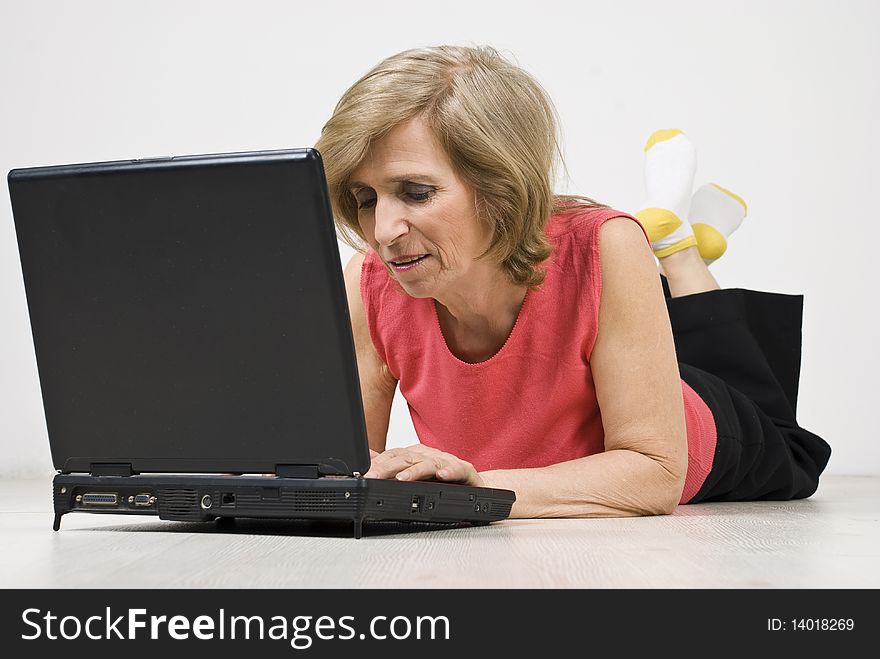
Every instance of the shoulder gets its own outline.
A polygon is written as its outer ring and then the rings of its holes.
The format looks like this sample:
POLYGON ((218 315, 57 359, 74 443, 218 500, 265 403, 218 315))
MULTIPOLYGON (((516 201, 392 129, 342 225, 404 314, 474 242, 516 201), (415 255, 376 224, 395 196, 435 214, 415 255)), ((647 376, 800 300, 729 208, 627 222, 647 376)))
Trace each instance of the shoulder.
POLYGON ((353 255, 344 268, 344 280, 354 334, 360 333, 365 345, 367 336, 382 361, 387 363, 402 346, 406 346, 424 325, 426 316, 433 313, 433 305, 425 304, 426 300, 410 297, 391 276, 373 249, 353 255), (400 322, 403 317, 408 322, 400 322))
POLYGON ((369 276, 367 272, 368 268, 363 266, 371 261, 368 254, 358 252, 353 255, 344 268, 344 278, 353 336, 358 357, 358 366, 362 369, 385 363, 384 354, 374 330, 375 320, 375 311, 369 303, 370 299, 362 294, 364 278, 369 276))
POLYGON ((369 249, 365 252, 355 252, 344 268, 344 279, 347 293, 350 297, 355 294, 365 301, 382 294, 392 281, 373 250, 369 249))
POLYGON ((650 256, 650 244, 646 233, 636 218, 624 212, 611 208, 600 208, 572 214, 564 214, 553 216, 547 233, 554 245, 554 250, 558 250, 562 253, 571 251, 571 257, 576 261, 592 264, 591 270, 597 270, 601 259, 611 258, 622 249, 631 251, 647 249, 650 256))
POLYGON ((546 232, 550 238, 561 238, 567 235, 574 235, 580 238, 594 237, 599 228, 610 221, 614 221, 618 224, 628 221, 639 227, 641 226, 636 218, 631 215, 616 209, 607 207, 595 208, 577 209, 554 214, 548 222, 546 232))
MULTIPOLYGON (((620 307, 621 312, 628 314, 633 304, 649 290, 660 290, 659 300, 663 299, 656 262, 650 245, 640 224, 627 217, 616 217, 608 220, 601 225, 598 232, 598 247, 597 282, 601 308, 620 307)), ((603 320, 603 314, 600 314, 600 327, 603 320)))
POLYGON ((363 319, 365 315, 364 305, 361 291, 362 283, 362 271, 365 258, 365 254, 357 251, 349 260, 345 266, 343 273, 344 277, 344 281, 349 308, 352 318, 354 324, 363 319))
POLYGON ((600 224, 598 231, 599 248, 603 259, 632 255, 634 253, 639 253, 649 256, 653 256, 643 228, 637 221, 627 215, 618 215, 607 219, 600 224))
POLYGON ((364 263, 366 259, 366 254, 359 252, 355 252, 345 266, 343 271, 346 293, 348 298, 349 306, 354 309, 363 308, 362 293, 362 273, 364 269, 364 263))
POLYGON ((611 275, 628 279, 635 277, 643 278, 649 276, 658 277, 655 259, 643 227, 635 220, 628 216, 616 216, 606 220, 597 229, 597 247, 600 257, 601 272, 603 280, 611 275))
POLYGON ((361 273, 366 254, 361 252, 355 252, 353 256, 348 261, 344 269, 344 277, 347 289, 352 284, 359 286, 361 277, 361 273))

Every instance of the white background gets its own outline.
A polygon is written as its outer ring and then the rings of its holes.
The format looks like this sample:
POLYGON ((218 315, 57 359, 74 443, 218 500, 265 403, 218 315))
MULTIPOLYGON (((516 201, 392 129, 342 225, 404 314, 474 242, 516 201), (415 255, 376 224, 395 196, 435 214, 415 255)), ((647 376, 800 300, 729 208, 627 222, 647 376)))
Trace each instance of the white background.
MULTIPOLYGON (((876 475, 880 470, 880 452, 874 431, 880 371, 877 349, 876 191, 878 140, 878 81, 880 4, 872 1, 578 1, 317 2, 0 1, 0 169, 150 156, 312 146, 341 93, 380 59, 412 46, 492 44, 535 75, 550 93, 562 117, 569 176, 559 190, 586 194, 630 213, 642 202, 644 141, 654 129, 677 127, 687 132, 698 148, 697 186, 712 180, 740 194, 749 203, 750 215, 730 241, 730 251, 713 268, 722 286, 806 294, 799 423, 826 438, 835 449, 827 473, 876 475)), ((5 201, 0 209, 0 476, 38 476, 52 470, 11 210, 5 201)), ((400 445, 416 441, 404 405, 396 402, 389 444, 400 445)))

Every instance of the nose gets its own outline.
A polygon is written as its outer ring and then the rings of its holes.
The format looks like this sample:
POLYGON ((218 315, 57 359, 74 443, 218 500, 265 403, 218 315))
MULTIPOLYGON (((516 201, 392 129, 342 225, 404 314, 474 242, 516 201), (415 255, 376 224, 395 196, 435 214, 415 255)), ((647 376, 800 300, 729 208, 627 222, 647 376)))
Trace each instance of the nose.
POLYGON ((383 198, 377 198, 374 210, 374 236, 377 243, 383 246, 389 246, 409 232, 409 224, 406 218, 405 205, 393 198, 387 197, 383 198))

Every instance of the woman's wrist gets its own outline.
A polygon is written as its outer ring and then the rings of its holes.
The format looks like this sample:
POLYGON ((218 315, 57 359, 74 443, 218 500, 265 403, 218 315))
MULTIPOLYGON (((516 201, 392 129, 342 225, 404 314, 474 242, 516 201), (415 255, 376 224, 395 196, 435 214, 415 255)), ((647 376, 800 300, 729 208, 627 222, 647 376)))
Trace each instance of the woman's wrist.
POLYGON ((498 483, 497 476, 497 471, 484 471, 482 472, 477 472, 477 477, 479 478, 481 487, 506 489, 498 483))

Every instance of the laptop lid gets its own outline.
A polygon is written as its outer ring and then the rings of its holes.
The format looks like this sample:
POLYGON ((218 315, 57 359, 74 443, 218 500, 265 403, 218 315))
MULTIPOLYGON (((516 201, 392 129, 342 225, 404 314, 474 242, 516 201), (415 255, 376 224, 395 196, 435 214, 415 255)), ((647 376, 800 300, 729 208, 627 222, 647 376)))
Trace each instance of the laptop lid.
POLYGON ((53 463, 62 472, 92 472, 95 465, 130 464, 133 472, 219 472, 278 473, 281 465, 315 466, 321 475, 366 472, 370 461, 340 259, 320 156, 314 149, 293 150, 194 156, 12 170, 8 179, 53 463))

